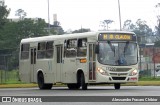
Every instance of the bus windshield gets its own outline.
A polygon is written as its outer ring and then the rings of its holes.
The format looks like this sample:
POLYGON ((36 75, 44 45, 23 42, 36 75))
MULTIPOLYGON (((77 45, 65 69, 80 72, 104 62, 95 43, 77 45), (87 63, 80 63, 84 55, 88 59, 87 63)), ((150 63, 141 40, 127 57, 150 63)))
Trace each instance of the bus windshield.
POLYGON ((137 53, 138 55, 137 48, 137 44, 132 42, 126 41, 128 42, 112 42, 109 41, 105 42, 100 42, 99 45, 99 50, 98 59, 99 63, 107 65, 113 65, 117 66, 121 65, 124 66, 136 64, 138 62, 138 58, 137 55, 138 57, 137 53))

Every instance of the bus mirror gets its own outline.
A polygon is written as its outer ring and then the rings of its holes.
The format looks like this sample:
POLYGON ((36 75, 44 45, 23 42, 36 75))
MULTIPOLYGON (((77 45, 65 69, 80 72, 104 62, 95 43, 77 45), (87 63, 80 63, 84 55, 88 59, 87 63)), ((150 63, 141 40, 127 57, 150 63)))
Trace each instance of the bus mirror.
POLYGON ((98 54, 99 54, 99 44, 96 44, 95 49, 95 53, 98 54))
POLYGON ((67 46, 67 41, 65 39, 64 44, 65 49, 67 46))

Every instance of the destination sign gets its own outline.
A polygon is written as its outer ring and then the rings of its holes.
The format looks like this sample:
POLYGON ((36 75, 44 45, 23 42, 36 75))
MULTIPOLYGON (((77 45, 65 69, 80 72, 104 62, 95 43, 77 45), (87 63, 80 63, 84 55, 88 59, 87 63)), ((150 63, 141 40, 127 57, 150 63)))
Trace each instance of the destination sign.
POLYGON ((125 34, 99 34, 99 40, 125 40, 126 41, 135 40, 135 38, 133 38, 133 35, 125 34))

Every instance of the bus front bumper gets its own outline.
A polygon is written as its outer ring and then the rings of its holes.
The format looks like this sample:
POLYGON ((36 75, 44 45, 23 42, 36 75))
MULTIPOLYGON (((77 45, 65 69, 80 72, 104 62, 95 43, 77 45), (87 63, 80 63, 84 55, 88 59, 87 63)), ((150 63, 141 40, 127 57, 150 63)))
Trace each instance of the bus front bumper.
POLYGON ((134 83, 138 82, 138 76, 137 75, 133 76, 112 76, 100 75, 102 76, 97 76, 96 83, 134 83))

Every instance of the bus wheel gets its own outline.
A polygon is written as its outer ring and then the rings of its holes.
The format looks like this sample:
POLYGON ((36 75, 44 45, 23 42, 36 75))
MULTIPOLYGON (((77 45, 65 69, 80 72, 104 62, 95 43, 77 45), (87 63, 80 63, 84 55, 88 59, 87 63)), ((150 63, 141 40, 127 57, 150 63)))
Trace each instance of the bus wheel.
POLYGON ((38 82, 39 89, 51 89, 52 88, 52 84, 45 84, 44 81, 44 77, 42 73, 39 73, 37 78, 38 82))
POLYGON ((51 89, 53 84, 45 84, 45 89, 51 89))
POLYGON ((115 89, 120 89, 121 84, 119 83, 115 83, 114 85, 115 89))
POLYGON ((80 85, 76 84, 67 84, 68 88, 72 90, 75 89, 79 89, 80 87, 80 85))
POLYGON ((83 73, 81 73, 81 80, 80 78, 81 83, 80 81, 82 88, 82 90, 87 90, 87 85, 89 85, 85 83, 85 78, 83 73))

